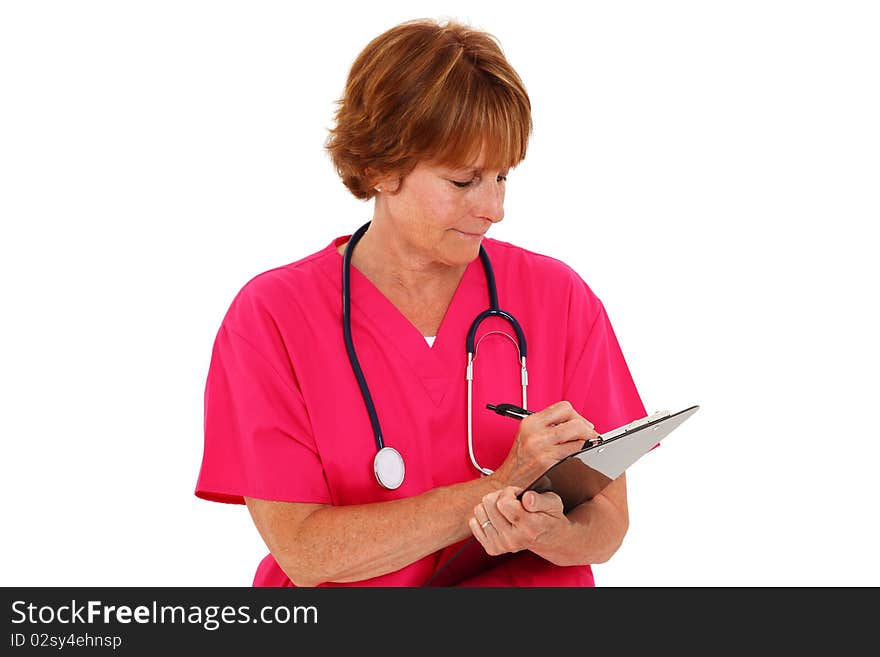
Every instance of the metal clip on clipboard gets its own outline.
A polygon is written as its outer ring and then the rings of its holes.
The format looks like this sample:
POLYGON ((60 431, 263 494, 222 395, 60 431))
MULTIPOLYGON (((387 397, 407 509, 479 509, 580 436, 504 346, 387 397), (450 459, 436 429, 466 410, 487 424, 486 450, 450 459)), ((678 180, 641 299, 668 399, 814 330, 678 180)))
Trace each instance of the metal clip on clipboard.
POLYGON ((598 444, 605 442, 645 425, 650 423, 670 416, 669 410, 661 410, 643 418, 635 420, 627 424, 605 433, 598 438, 598 444))

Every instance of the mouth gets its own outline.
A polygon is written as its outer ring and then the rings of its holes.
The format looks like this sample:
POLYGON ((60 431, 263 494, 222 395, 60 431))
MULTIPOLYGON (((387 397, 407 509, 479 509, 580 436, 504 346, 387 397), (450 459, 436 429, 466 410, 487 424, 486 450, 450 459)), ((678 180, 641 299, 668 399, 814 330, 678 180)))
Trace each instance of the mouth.
POLYGON ((456 232, 466 237, 475 239, 479 239, 484 238, 485 232, 469 232, 457 229, 452 229, 456 232))

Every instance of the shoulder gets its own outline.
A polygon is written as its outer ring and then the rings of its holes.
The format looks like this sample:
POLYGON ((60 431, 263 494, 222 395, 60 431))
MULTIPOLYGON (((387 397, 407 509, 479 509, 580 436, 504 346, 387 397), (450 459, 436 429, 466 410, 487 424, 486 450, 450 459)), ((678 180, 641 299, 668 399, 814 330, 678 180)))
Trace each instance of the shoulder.
POLYGON ((581 310, 589 312, 592 308, 596 313, 601 305, 601 301, 590 287, 573 267, 559 259, 546 254, 539 253, 508 242, 486 238, 484 244, 498 279, 499 289, 503 283, 511 286, 523 293, 531 293, 546 302, 576 304, 582 306, 581 310))
POLYGON ((334 267, 337 256, 333 244, 296 261, 260 272, 245 282, 234 296, 223 319, 223 326, 239 333, 249 333, 256 325, 275 324, 280 314, 287 315, 298 310, 303 312, 315 302, 308 297, 321 293, 326 294, 327 275, 334 267))
POLYGON ((488 238, 484 240, 484 245, 494 265, 497 261, 499 266, 505 267, 517 272, 535 276, 542 280, 546 279, 558 283, 562 282, 577 285, 587 285, 578 273, 569 265, 561 260, 546 254, 536 252, 508 242, 488 238))

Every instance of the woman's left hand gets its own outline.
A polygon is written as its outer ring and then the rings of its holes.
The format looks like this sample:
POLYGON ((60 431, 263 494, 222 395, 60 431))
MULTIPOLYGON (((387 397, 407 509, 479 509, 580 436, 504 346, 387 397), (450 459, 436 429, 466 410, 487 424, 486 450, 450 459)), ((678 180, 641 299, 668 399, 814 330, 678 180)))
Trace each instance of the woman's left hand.
POLYGON ((526 492, 521 501, 515 499, 522 489, 508 486, 486 495, 474 509, 474 515, 469 521, 469 526, 473 534, 482 545, 488 554, 493 556, 533 548, 539 543, 551 543, 569 527, 570 523, 563 513, 563 504, 559 496, 552 492, 540 493, 533 491, 526 492))

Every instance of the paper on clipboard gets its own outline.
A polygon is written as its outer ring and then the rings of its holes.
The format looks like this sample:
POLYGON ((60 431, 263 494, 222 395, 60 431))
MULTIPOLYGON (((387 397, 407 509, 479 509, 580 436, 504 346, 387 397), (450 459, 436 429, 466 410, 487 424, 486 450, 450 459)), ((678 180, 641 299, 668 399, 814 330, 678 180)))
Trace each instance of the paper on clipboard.
POLYGON ((590 444, 580 451, 558 462, 525 489, 541 492, 553 491, 561 497, 565 512, 592 498, 697 411, 700 407, 695 405, 673 414, 666 411, 661 411, 603 434, 600 440, 590 444))

